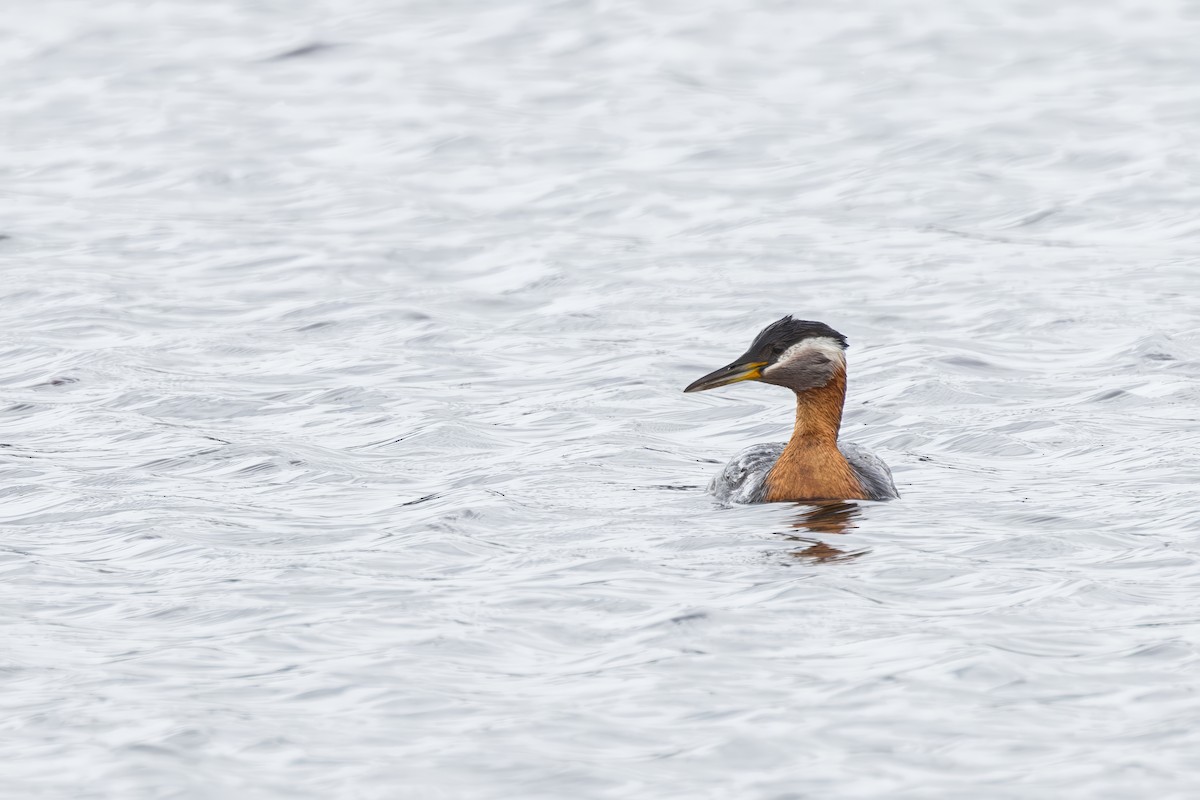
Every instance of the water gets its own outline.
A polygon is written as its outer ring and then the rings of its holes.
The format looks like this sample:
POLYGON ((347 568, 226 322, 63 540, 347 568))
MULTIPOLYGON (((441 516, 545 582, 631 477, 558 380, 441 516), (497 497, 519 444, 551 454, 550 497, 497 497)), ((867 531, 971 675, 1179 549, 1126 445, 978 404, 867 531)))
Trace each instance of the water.
POLYGON ((3 411, 0 564, 0 795, 27 798, 884 798, 1192 798, 1200 791, 1200 617, 1199 230, 1200 12, 1193 3, 875 2, 866 4, 538 2, 49 2, 5 18, 0 38, 3 411), (891 464, 904 499, 892 504, 718 508, 700 490, 722 461, 745 444, 786 438, 791 412, 785 391, 751 384, 685 397, 682 386, 739 353, 761 326, 786 312, 830 322, 852 340, 845 436, 875 448, 891 464))

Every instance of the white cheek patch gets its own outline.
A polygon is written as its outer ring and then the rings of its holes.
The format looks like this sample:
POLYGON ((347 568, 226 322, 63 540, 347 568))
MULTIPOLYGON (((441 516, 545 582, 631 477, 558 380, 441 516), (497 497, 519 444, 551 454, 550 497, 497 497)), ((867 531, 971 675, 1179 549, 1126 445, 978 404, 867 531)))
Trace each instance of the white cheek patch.
POLYGON ((845 353, 843 348, 837 340, 827 337, 812 337, 793 345, 780 355, 776 362, 763 371, 763 375, 768 375, 775 370, 786 366, 792 362, 807 358, 814 354, 819 354, 835 364, 845 367, 845 353))

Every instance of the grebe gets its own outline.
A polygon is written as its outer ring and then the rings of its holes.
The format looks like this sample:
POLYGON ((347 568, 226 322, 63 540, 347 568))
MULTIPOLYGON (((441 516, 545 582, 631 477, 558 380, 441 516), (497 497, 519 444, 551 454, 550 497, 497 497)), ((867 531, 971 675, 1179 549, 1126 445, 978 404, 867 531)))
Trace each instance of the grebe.
POLYGON ((687 386, 685 392, 703 391, 741 381, 756 380, 792 389, 797 401, 794 431, 789 442, 753 445, 736 454, 707 488, 720 502, 745 503, 856 499, 885 500, 899 497, 888 466, 870 451, 838 439, 846 389, 846 338, 824 323, 794 319, 789 315, 763 328, 743 356, 687 386))

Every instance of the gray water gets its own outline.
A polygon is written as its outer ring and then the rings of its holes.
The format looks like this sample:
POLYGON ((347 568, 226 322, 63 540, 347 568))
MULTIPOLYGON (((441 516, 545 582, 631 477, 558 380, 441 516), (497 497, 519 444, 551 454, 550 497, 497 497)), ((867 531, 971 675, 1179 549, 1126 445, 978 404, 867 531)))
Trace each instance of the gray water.
POLYGON ((17 798, 736 798, 1193 798, 1200 795, 1200 321, 1200 6, 1190 3, 905 0, 846 3, 248 1, 58 3, 22 6, 0 22, 0 290, 1 294, 0 795, 17 798), (717 508, 702 488, 726 457, 749 443, 787 438, 792 402, 785 391, 754 383, 688 396, 681 387, 740 353, 759 327, 787 312, 831 323, 852 341, 845 434, 889 461, 904 499, 888 504, 717 508))

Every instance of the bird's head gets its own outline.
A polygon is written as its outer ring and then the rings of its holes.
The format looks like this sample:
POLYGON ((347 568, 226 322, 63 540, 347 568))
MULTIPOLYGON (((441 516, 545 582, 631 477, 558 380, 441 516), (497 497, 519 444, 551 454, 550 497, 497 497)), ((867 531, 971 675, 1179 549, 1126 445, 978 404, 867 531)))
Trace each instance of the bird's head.
POLYGON ((789 315, 769 325, 760 332, 745 353, 728 365, 702 377, 685 388, 685 392, 702 391, 742 381, 753 380, 783 386, 798 392, 823 386, 845 367, 846 337, 821 322, 794 319, 789 315))

